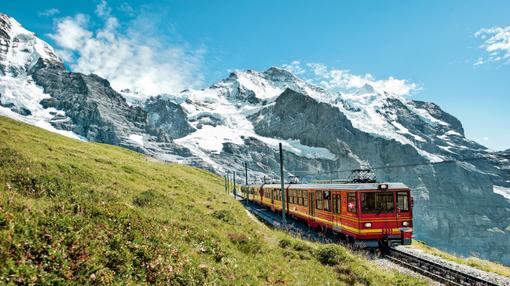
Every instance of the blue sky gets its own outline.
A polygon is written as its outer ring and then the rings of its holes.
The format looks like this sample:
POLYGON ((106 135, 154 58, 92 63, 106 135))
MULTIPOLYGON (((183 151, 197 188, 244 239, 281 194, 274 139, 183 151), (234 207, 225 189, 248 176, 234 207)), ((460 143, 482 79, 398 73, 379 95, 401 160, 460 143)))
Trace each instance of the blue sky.
MULTIPOLYGON (((154 61, 154 68, 147 67, 147 73, 156 78, 154 83, 167 82, 168 88, 203 87, 226 76, 233 69, 247 69, 264 70, 271 66, 279 66, 296 61, 303 63, 320 63, 328 67, 346 70, 359 75, 370 74, 379 79, 394 77, 417 85, 419 89, 412 93, 411 98, 435 102, 462 121, 468 137, 496 150, 510 148, 510 135, 507 126, 510 121, 510 59, 497 59, 505 56, 504 47, 491 55, 487 50, 487 40, 491 38, 493 30, 487 30, 484 35, 474 36, 481 29, 510 26, 510 1, 279 1, 109 1, 99 9, 101 1, 1 1, 0 11, 11 15, 26 27, 63 52, 67 51, 71 67, 90 72, 90 50, 84 51, 79 45, 79 41, 71 42, 58 36, 73 34, 62 23, 72 24, 80 23, 80 27, 93 34, 101 31, 127 45, 148 44, 150 56, 154 61), (115 24, 107 20, 112 18, 116 19, 115 24)), ((132 55, 126 50, 126 57, 132 55)), ((133 60, 133 67, 139 63, 133 60)))

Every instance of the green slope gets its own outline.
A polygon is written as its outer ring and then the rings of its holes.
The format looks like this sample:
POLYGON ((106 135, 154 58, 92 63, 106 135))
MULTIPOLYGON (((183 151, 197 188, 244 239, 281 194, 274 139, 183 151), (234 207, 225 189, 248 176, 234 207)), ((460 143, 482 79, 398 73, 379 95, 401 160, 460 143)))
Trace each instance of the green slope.
POLYGON ((384 285, 414 285, 423 282, 379 268, 338 246, 304 242, 270 229, 251 218, 240 204, 224 193, 222 178, 202 170, 186 166, 160 163, 137 153, 114 146, 76 141, 0 116, 0 284, 113 284, 234 285, 324 285, 361 284, 384 285))

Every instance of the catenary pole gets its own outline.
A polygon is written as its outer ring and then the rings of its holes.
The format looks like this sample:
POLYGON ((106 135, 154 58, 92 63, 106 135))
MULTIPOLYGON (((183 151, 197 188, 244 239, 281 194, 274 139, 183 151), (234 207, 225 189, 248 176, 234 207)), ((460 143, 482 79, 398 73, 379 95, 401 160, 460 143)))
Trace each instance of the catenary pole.
POLYGON ((230 191, 230 173, 231 172, 227 171, 227 195, 230 191))
POLYGON ((237 196, 236 189, 236 173, 234 170, 233 175, 233 192, 235 198, 237 196))
POLYGON ((245 200, 248 200, 249 193, 248 190, 248 163, 245 163, 245 187, 246 185, 245 190, 245 200))
POLYGON ((284 181, 283 164, 283 155, 282 144, 280 141, 279 145, 280 159, 280 173, 281 193, 282 213, 282 221, 285 225, 286 224, 286 220, 285 195, 284 181))
POLYGON ((227 179, 227 174, 225 174, 224 177, 224 182, 225 192, 229 193, 228 192, 227 179))

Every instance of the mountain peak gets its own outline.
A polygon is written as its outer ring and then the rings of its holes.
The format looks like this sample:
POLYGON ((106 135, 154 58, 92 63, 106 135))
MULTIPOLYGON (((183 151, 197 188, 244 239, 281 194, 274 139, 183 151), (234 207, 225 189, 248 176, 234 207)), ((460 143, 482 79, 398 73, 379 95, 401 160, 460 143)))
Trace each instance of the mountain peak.
POLYGON ((0 75, 17 75, 25 73, 41 59, 48 61, 61 63, 61 61, 55 53, 52 47, 42 40, 37 37, 34 33, 27 30, 17 21, 13 18, 5 14, 0 14, 0 75))
POLYGON ((290 77, 295 77, 295 75, 289 71, 285 69, 280 67, 272 66, 262 73, 272 76, 277 75, 282 75, 290 77))

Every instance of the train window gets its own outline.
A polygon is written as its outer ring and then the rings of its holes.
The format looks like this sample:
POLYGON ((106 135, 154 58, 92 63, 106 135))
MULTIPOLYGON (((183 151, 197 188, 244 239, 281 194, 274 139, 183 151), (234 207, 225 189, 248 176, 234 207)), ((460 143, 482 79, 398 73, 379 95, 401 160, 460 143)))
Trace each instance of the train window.
POLYGON ((308 207, 309 201, 308 203, 308 198, 309 194, 308 191, 303 191, 303 205, 308 207))
POLYGON ((322 191, 316 191, 316 209, 320 209, 321 210, 323 206, 322 205, 322 191))
POLYGON ((356 198, 356 194, 354 193, 348 193, 347 199, 347 203, 348 211, 353 213, 357 213, 357 207, 356 198))
POLYGON ((375 214, 384 213, 389 213, 394 211, 394 197, 393 192, 372 192, 370 193, 361 193, 361 207, 363 213, 377 213, 375 214))
POLYGON ((333 201, 332 199, 333 208, 333 212, 339 214, 337 213, 341 213, 341 198, 340 194, 336 194, 334 195, 333 196, 333 201))
POLYGON ((408 196, 407 192, 397 192, 397 207, 401 210, 399 211, 404 212, 409 211, 409 205, 408 196))
POLYGON ((299 191, 300 195, 299 202, 300 205, 305 206, 304 199, 305 195, 305 191, 301 190, 299 191))
POLYGON ((328 191, 324 191, 323 194, 324 210, 327 211, 331 211, 330 206, 330 192, 328 191))
POLYGON ((296 204, 296 190, 291 190, 291 202, 292 204, 296 204))

